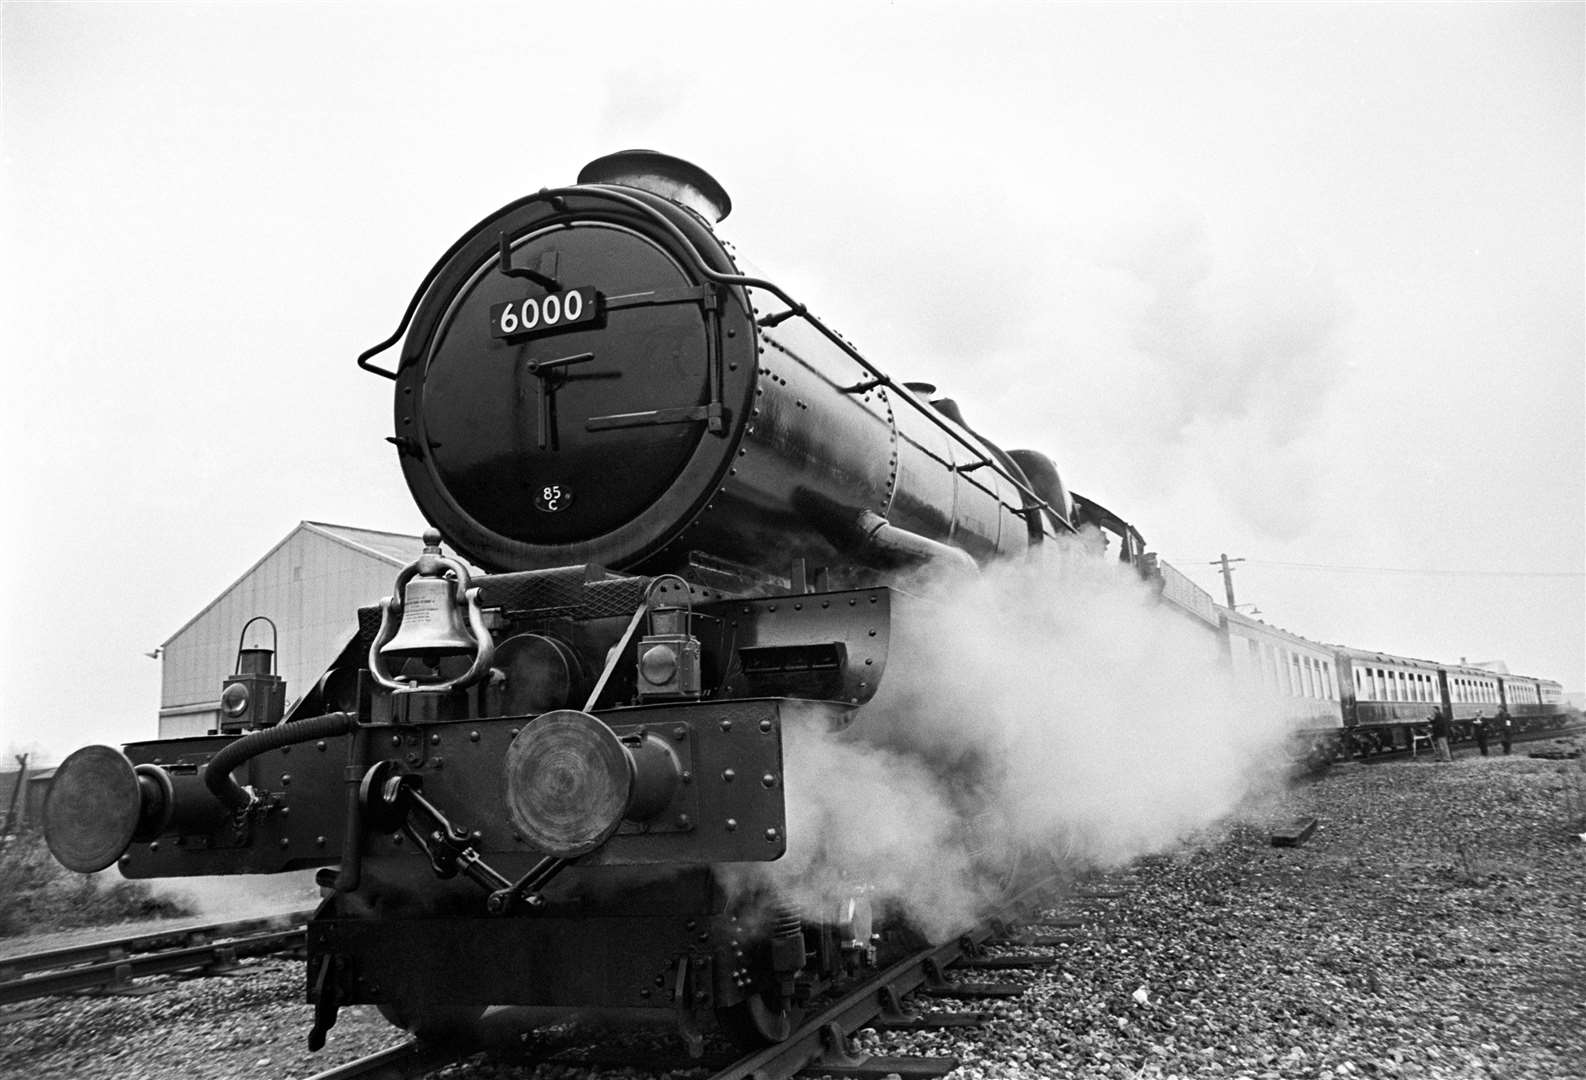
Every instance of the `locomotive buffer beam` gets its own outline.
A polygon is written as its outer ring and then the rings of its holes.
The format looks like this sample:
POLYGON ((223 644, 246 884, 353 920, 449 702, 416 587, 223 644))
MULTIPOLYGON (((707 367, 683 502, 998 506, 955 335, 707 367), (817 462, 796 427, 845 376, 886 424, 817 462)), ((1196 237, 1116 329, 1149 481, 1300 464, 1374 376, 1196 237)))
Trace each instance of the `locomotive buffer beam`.
POLYGON ((379 831, 401 830, 426 854, 437 877, 448 879, 461 874, 490 893, 485 906, 492 915, 507 915, 521 905, 537 910, 544 902, 538 891, 571 861, 550 856, 539 861, 517 882, 510 881, 482 859, 475 848, 475 837, 449 821, 443 813, 420 793, 421 777, 399 773, 395 762, 386 761, 373 766, 364 778, 362 795, 369 823, 379 831))

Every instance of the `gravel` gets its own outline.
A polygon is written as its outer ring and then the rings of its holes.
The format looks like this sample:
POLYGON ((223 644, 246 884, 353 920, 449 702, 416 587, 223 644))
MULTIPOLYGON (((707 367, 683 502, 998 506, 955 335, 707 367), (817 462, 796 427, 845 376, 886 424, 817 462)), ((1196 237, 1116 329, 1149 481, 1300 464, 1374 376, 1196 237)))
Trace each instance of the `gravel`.
MULTIPOLYGON (((1121 890, 1123 897, 1070 898, 1052 917, 1082 916, 1089 935, 1047 951, 1061 960, 1056 967, 993 976, 1030 985, 1022 998, 993 1002, 928 1002, 919 1008, 987 1010, 995 1017, 983 1030, 860 1034, 859 1048, 872 1053, 959 1056, 958 1080, 988 1077, 1586 1077, 1586 760, 1467 755, 1448 765, 1422 761, 1340 767, 1181 845, 1091 882, 1093 891, 1121 890), (1270 830, 1301 816, 1317 817, 1317 832, 1297 848, 1271 847, 1270 830)), ((49 999, 0 1008, 0 1076, 111 1078, 303 1077, 402 1040, 371 1007, 345 1008, 324 1052, 309 1054, 301 962, 269 960, 247 964, 239 976, 153 983, 157 991, 142 996, 49 999)), ((578 1072, 479 1063, 446 1071, 449 1078, 568 1076, 578 1072)))

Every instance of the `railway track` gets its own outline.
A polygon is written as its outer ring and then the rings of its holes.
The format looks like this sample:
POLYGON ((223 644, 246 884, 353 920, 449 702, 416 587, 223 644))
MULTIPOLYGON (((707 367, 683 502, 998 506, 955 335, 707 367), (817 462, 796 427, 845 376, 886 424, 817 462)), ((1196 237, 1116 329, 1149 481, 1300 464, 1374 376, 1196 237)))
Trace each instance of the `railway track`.
POLYGON ((51 995, 97 990, 126 990, 139 978, 184 973, 218 973, 235 968, 242 959, 275 954, 304 947, 305 925, 313 912, 306 910, 275 916, 148 933, 112 940, 0 958, 0 1005, 51 995))
MULTIPOLYGON (((1011 951, 1067 945, 1082 936, 1079 919, 1040 915, 1059 900, 1056 878, 1040 881, 1008 900, 995 915, 952 941, 920 949, 834 999, 821 1002, 784 1041, 726 1062, 711 1063, 682 1059, 658 1064, 652 1055, 642 1062, 608 1052, 567 1057, 565 1050, 543 1055, 512 1056, 513 1063, 529 1066, 552 1061, 570 1066, 671 1068, 712 1067, 708 1080, 784 1080, 802 1074, 879 1079, 893 1074, 904 1079, 948 1076, 960 1063, 957 1058, 881 1056, 856 1052, 852 1038, 863 1029, 912 1030, 976 1027, 990 1021, 991 1013, 921 1009, 910 1004, 931 999, 968 1002, 1021 996, 1028 987, 1018 982, 984 981, 982 973, 1040 970, 1061 964, 1060 958, 1048 952, 1011 951)), ((314 1075, 310 1080, 414 1080, 467 1057, 466 1053, 412 1041, 314 1075)), ((1081 890, 1076 896, 1115 899, 1123 893, 1081 890)))
MULTIPOLYGON (((1572 724, 1561 727, 1514 733, 1511 742, 1516 748, 1531 743, 1545 742, 1586 733, 1586 724, 1572 724)), ((1351 760, 1367 764, 1408 759, 1421 755, 1431 755, 1435 753, 1428 741, 1411 748, 1375 752, 1351 760)), ((1450 742, 1451 750, 1457 753, 1469 752, 1477 753, 1477 742, 1473 738, 1450 742)), ((1489 755, 1502 756, 1502 751, 1498 736, 1492 735, 1489 741, 1489 755)))

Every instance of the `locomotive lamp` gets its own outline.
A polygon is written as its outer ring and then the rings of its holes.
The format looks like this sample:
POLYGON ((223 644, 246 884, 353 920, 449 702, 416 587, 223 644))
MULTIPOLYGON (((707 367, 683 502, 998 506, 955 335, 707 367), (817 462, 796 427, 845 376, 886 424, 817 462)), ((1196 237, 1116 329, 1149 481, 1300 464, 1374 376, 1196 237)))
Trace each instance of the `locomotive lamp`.
POLYGON ((273 621, 263 616, 257 616, 245 623, 240 636, 234 673, 223 679, 218 733, 231 734, 273 726, 281 721, 285 710, 285 682, 274 670, 277 631, 273 621), (272 648, 244 647, 248 630, 256 621, 269 625, 272 636, 272 648))
POLYGON ((692 613, 686 609, 662 608, 652 611, 649 633, 640 640, 638 647, 638 696, 642 701, 663 698, 698 698, 701 692, 700 641, 690 633, 692 613))
POLYGON ((398 692, 442 692, 469 685, 479 680, 488 670, 493 654, 493 642, 478 604, 478 588, 471 588, 468 567, 441 554, 439 532, 428 529, 424 535, 424 549, 418 560, 404 568, 397 576, 394 595, 382 601, 382 623, 369 652, 369 667, 377 683, 398 692), (471 655, 473 664, 460 676, 447 678, 437 670, 444 660, 471 655), (387 664, 402 666, 409 660, 417 660, 434 674, 392 674, 387 664))

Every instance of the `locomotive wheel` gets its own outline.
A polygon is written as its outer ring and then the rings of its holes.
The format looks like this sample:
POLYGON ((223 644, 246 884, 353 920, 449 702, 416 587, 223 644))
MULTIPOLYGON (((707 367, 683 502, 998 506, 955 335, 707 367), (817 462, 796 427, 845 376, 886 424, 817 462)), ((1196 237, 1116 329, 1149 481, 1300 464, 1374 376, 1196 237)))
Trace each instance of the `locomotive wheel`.
POLYGON ((415 1037, 426 1042, 444 1044, 469 1042, 475 1035, 478 1023, 485 1011, 485 1005, 457 1005, 414 1008, 400 1003, 388 1002, 376 1006, 382 1016, 393 1025, 407 1031, 415 1037))
POLYGON ((755 992, 743 1002, 718 1012, 718 1019, 725 1035, 736 1044, 746 1048, 765 1046, 782 1042, 803 1022, 804 1011, 777 993, 755 992))

